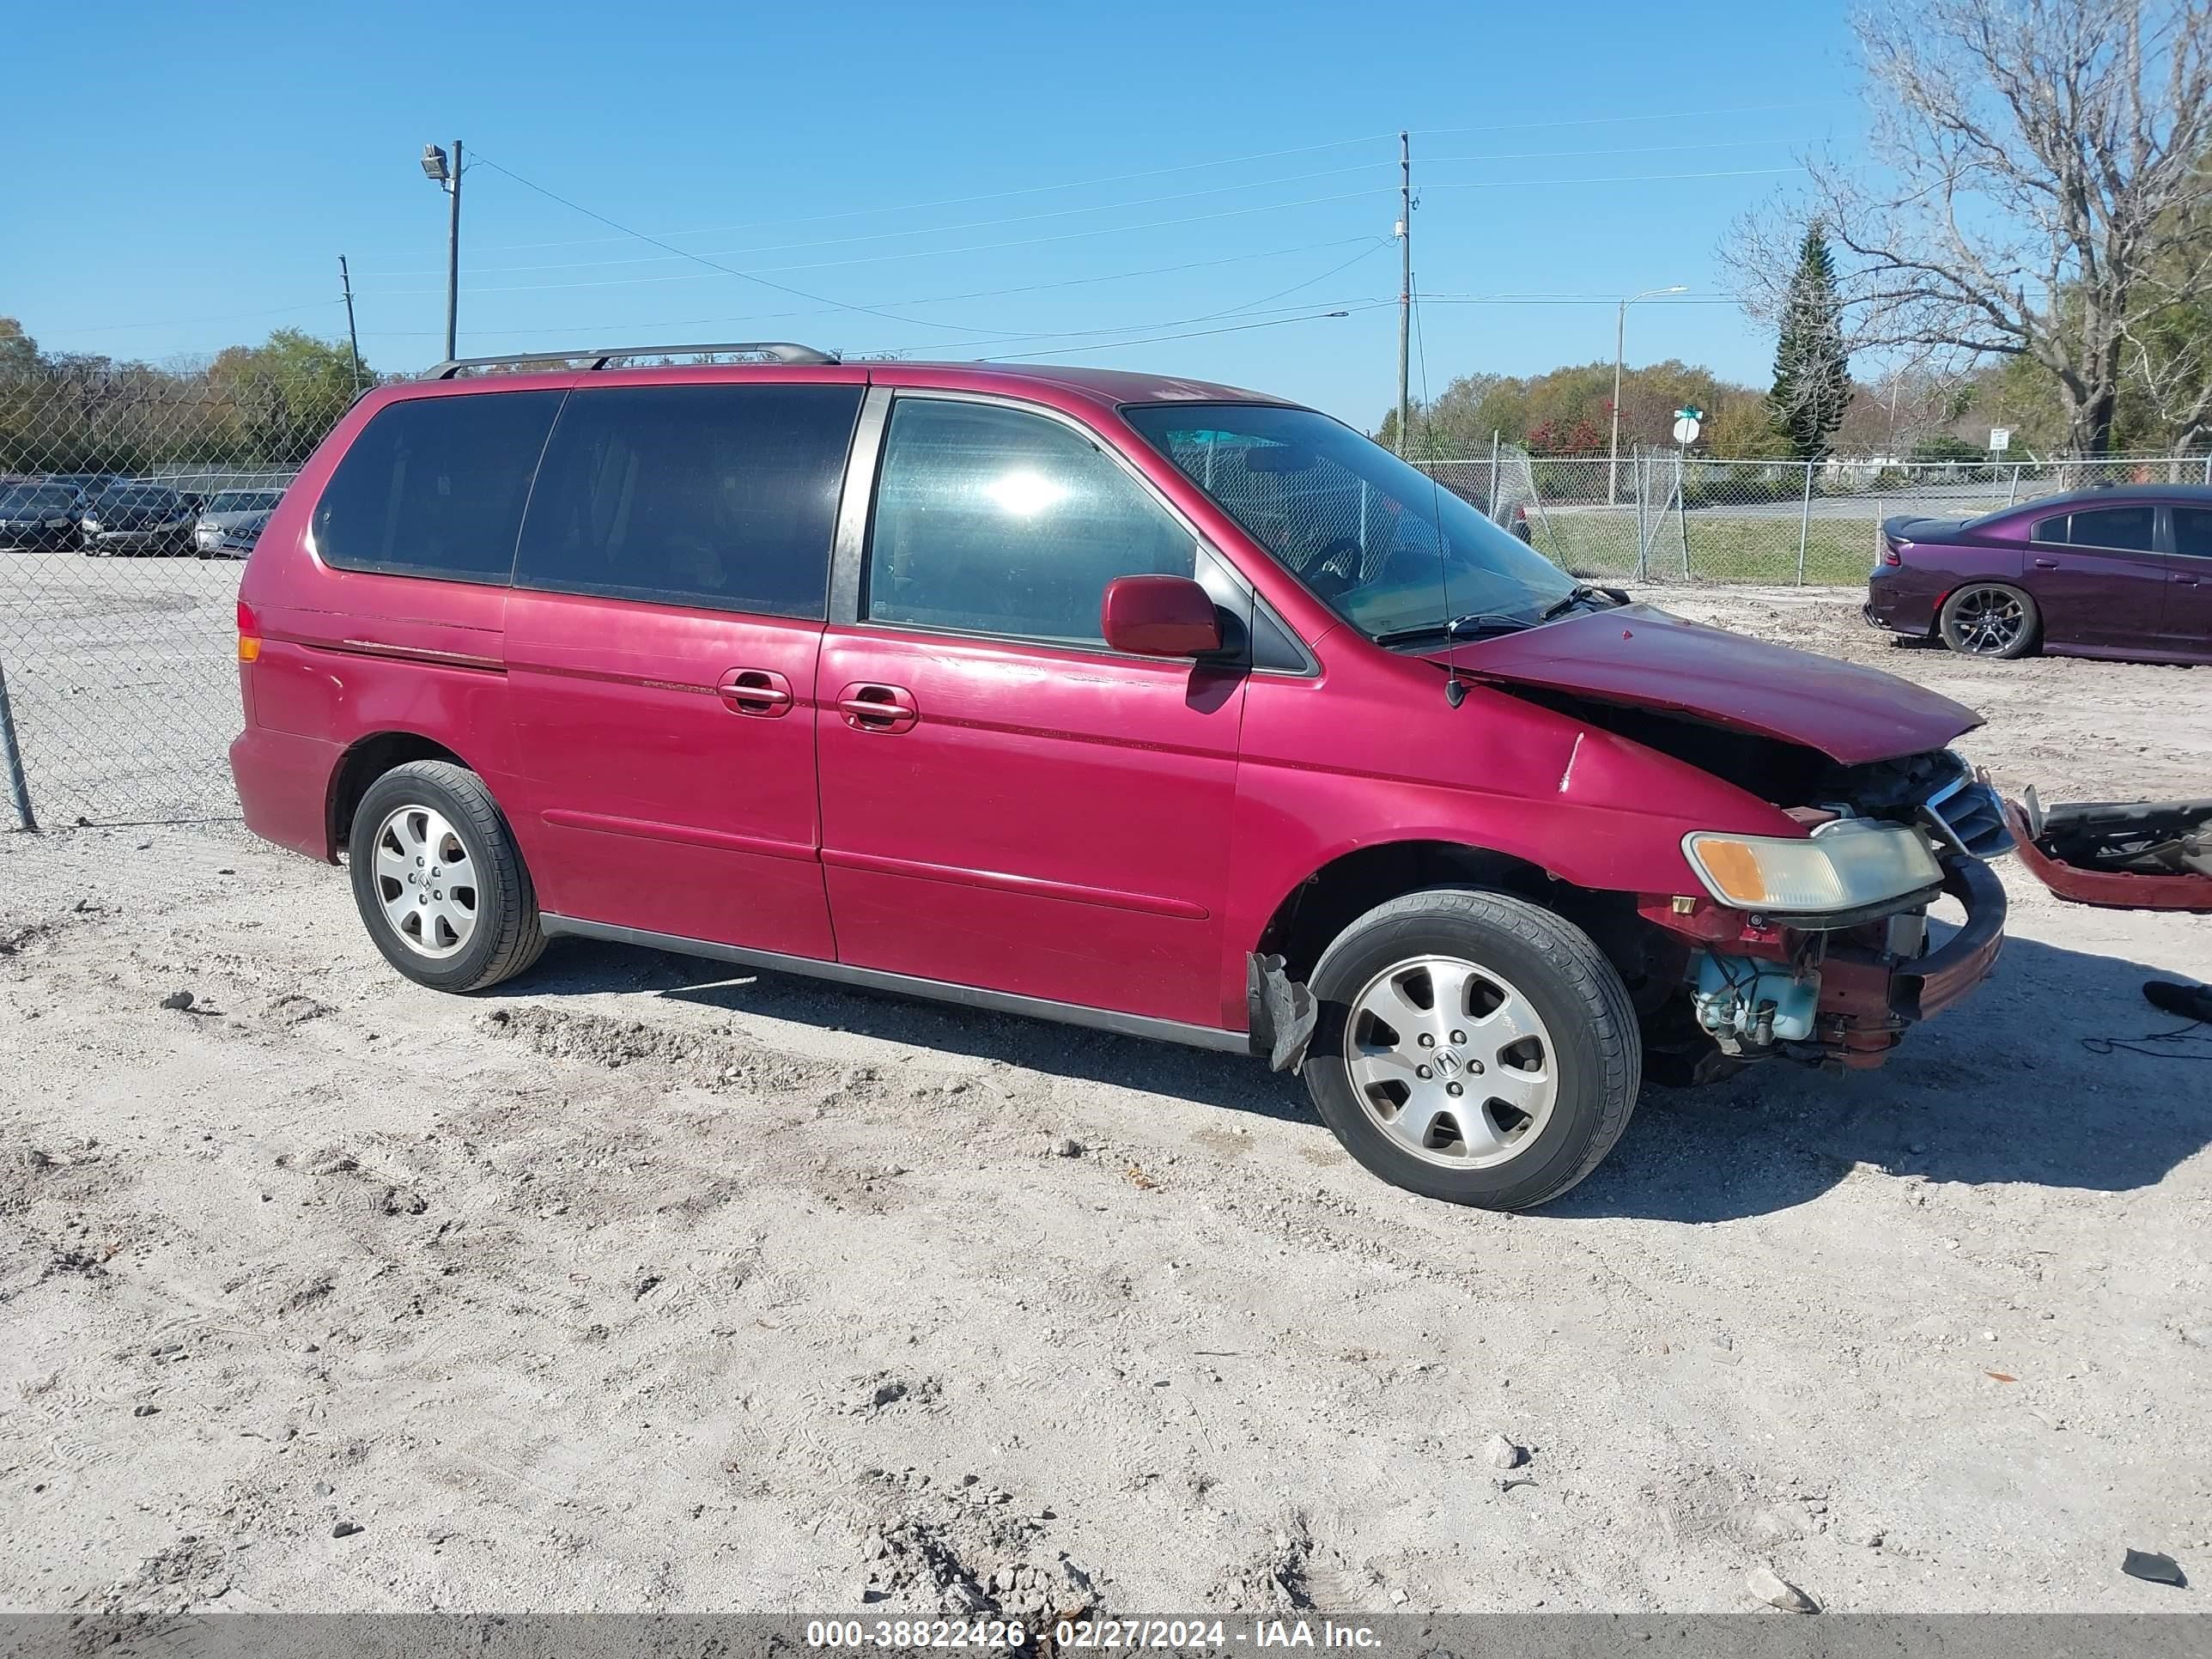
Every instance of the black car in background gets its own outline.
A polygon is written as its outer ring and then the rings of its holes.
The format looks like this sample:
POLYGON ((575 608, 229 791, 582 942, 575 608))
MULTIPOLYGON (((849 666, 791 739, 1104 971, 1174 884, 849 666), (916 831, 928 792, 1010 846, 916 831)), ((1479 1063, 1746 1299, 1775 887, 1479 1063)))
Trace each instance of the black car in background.
POLYGON ((48 483, 0 485, 0 549, 64 550, 77 546, 82 499, 74 489, 65 484, 48 483))
POLYGON ((112 487, 92 499, 81 519, 82 549, 88 556, 127 554, 179 555, 192 552, 198 514, 191 501, 177 491, 161 486, 125 483, 112 487))

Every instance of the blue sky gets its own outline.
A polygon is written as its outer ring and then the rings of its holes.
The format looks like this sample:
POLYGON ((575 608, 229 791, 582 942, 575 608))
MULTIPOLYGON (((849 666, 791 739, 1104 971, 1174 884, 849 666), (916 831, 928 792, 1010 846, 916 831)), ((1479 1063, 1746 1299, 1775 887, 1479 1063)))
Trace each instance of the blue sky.
MULTIPOLYGON (((0 304, 46 347, 165 361, 294 325, 342 339, 336 258, 350 258, 364 354, 378 369, 417 368, 441 355, 446 204, 416 165, 424 142, 466 141, 461 350, 763 337, 947 358, 1010 354, 1215 377, 1297 396, 1370 427, 1395 396, 1396 130, 1413 130, 1415 264, 1429 386, 1472 368, 1520 373, 1611 356, 1614 296, 1682 283, 1704 299, 1726 292, 1714 247, 1734 214, 1779 185, 1807 146, 1849 141, 1857 122, 1842 7, 1764 3, 1399 4, 781 6, 673 3, 306 7, 40 5, 10 24, 11 57, 71 100, 70 118, 14 125, 12 233, 0 242, 0 304), (745 280, 621 234, 553 197, 806 297, 745 280), (1449 303, 1455 295, 1593 296, 1595 302, 1449 303)), ((1647 302, 1630 313, 1630 361, 1680 356, 1753 381, 1766 375, 1771 343, 1729 304, 1647 302)))

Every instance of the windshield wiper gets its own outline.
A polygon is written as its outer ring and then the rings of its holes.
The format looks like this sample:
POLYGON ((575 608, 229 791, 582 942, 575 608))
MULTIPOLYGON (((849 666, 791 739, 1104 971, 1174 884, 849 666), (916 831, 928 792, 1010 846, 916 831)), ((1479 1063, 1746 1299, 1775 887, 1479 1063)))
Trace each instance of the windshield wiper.
POLYGON ((1569 594, 1554 602, 1541 613, 1538 620, 1545 623, 1556 619, 1577 605, 1596 599, 1606 599, 1609 607, 1626 603, 1626 596, 1612 590, 1601 589, 1584 584, 1577 584, 1569 594))
POLYGON ((1389 630, 1375 636, 1376 644, 1387 646, 1422 638, 1441 636, 1449 641, 1462 637, 1492 633, 1520 631, 1536 625, 1528 618, 1492 612, 1474 612, 1457 617, 1447 622, 1423 624, 1389 630))

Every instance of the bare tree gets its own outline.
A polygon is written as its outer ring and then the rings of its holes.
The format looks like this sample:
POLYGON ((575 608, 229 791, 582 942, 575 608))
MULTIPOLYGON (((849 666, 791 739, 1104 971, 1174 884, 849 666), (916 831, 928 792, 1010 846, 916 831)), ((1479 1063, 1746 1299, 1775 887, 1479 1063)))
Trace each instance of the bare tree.
POLYGON ((1779 317, 1796 261, 1798 227, 1817 216, 1842 253, 1838 268, 1851 350, 2029 358, 2056 384, 2074 453, 2107 453, 2124 384, 2155 361, 2172 400, 2186 401, 2206 378, 2173 356, 2174 320, 2212 301, 2212 0, 1887 0, 1855 19, 1871 118, 1864 159, 1857 165, 1806 157, 1809 201, 1776 202, 1740 221, 1723 254, 1738 270, 1745 304, 1756 316, 1779 317))

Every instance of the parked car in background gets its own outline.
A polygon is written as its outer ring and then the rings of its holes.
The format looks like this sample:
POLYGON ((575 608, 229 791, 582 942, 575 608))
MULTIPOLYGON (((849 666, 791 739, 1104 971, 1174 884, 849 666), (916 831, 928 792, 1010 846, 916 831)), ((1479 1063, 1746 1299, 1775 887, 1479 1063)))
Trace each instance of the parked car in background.
MULTIPOLYGON (((195 545, 203 556, 212 556, 222 550, 226 532, 237 528, 250 520, 264 523, 282 496, 281 489, 235 489, 216 492, 199 514, 195 530, 195 545)), ((244 545, 251 546, 250 538, 244 545)))
POLYGON ((89 502, 80 522, 82 550, 88 556, 135 554, 180 555, 193 550, 196 516, 181 494, 167 487, 127 483, 107 489, 89 502))
POLYGON ((131 482, 119 475, 103 472, 70 472, 48 475, 42 482, 49 484, 66 487, 76 490, 83 501, 87 502, 109 489, 123 486, 131 482))
POLYGON ((1911 636, 1935 638, 1960 653, 2007 660, 2035 650, 2086 657, 2212 663, 2212 486, 2139 484, 2076 490, 1964 520, 1899 515, 1885 521, 1863 614, 1871 625, 1911 636))
POLYGON ((243 560, 249 556, 270 519, 271 512, 265 510, 258 513, 230 514, 212 548, 203 547, 199 556, 202 559, 227 558, 243 560))
POLYGON ((81 499, 73 489, 49 483, 18 484, 0 487, 0 549, 63 550, 76 547, 80 533, 81 499))
POLYGON ((1255 1055, 1303 1075, 1322 1119, 1370 1171, 1429 1196, 1509 1210, 1544 1202, 1594 1169, 1626 1127, 1646 1068, 1686 1082, 1766 1058, 1863 1068, 1984 979, 2002 946, 2005 891, 1984 860, 2010 849, 1996 797, 1949 744, 1980 721, 1972 710, 1886 674, 1703 627, 1574 580, 1467 502, 1327 415, 1245 391, 1103 369, 857 362, 777 345, 774 364, 591 369, 419 380, 371 391, 338 422, 276 508, 245 571, 237 614, 244 728, 230 755, 247 825, 267 839, 349 866, 369 939, 400 974, 450 993, 480 990, 527 969, 556 933, 682 951, 865 987, 1255 1055), (1931 934, 1927 907, 1948 894, 1964 924, 1931 934))

